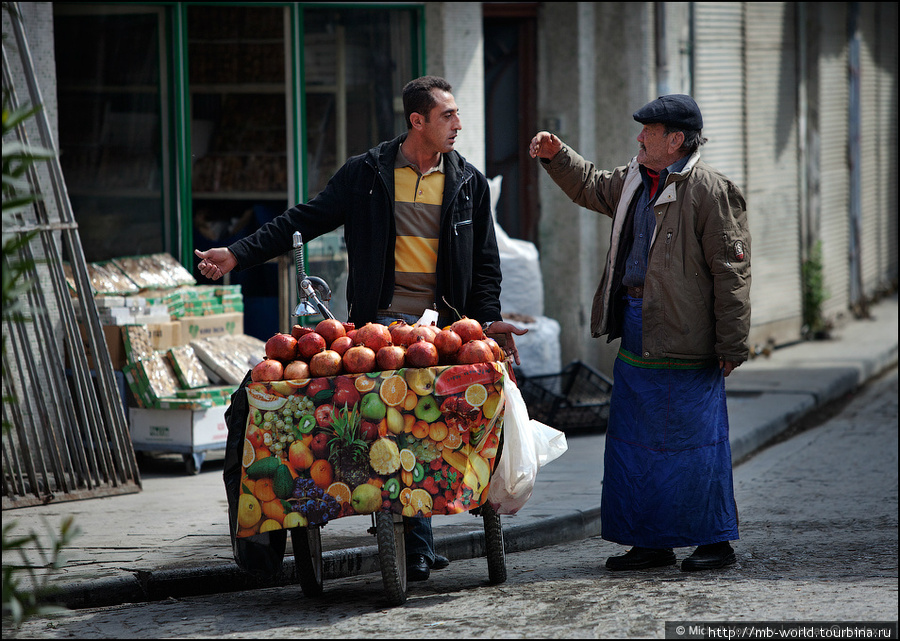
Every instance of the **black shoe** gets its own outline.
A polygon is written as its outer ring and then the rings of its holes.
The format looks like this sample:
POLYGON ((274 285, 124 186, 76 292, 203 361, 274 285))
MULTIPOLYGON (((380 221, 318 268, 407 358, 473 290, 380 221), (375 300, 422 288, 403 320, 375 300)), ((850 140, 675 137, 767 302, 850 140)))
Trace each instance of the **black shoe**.
POLYGON ((440 570, 446 568, 450 563, 449 559, 441 555, 435 554, 434 559, 431 565, 431 570, 440 570))
POLYGON ((665 549, 644 548, 636 546, 623 555, 608 558, 606 562, 606 568, 613 571, 628 570, 634 570, 666 566, 676 564, 676 556, 671 548, 665 549))
POLYGON ((407 557, 407 581, 424 581, 429 578, 431 566, 426 556, 421 554, 415 554, 407 557))
POLYGON ((682 562, 681 571, 696 571, 722 568, 736 563, 736 557, 734 551, 728 541, 714 544, 704 545, 698 546, 696 550, 682 562))

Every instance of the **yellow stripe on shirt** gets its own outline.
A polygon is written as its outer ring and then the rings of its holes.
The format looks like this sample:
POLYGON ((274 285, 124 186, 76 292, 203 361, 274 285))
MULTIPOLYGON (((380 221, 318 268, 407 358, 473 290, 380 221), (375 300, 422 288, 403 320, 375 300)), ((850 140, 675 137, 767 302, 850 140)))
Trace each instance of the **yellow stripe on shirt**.
POLYGON ((396 272, 413 273, 434 273, 436 268, 438 244, 438 240, 411 236, 398 236, 396 240, 395 257, 395 268, 396 272))
POLYGON ((421 177, 411 166, 395 168, 395 201, 399 202, 441 205, 443 197, 444 175, 436 172, 421 177))

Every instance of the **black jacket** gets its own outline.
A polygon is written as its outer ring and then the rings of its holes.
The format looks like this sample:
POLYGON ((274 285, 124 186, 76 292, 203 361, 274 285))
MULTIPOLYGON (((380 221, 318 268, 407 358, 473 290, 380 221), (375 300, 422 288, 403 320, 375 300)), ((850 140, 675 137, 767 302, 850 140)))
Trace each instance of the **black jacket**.
MULTIPOLYGON (((404 136, 382 143, 365 153, 351 158, 335 173, 322 192, 308 203, 295 205, 248 237, 230 246, 240 269, 257 265, 292 250, 292 232, 300 230, 304 243, 343 225, 349 264, 347 291, 349 321, 359 326, 374 320, 377 310, 388 308, 394 290, 394 257, 396 232, 394 217, 394 162, 404 136)), ((489 187, 485 176, 454 150, 444 155, 445 181, 439 239, 435 309, 441 312, 450 310, 482 322, 501 320, 500 307, 501 269, 490 205, 489 187)))

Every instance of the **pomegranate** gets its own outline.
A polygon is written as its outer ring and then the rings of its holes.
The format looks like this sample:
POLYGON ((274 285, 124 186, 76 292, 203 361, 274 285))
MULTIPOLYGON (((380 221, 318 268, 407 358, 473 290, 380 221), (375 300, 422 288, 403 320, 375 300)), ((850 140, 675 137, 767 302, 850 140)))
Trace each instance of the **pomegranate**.
POLYGON ((310 377, 308 363, 302 360, 294 360, 287 364, 284 369, 284 379, 289 380, 304 379, 310 377))
POLYGON ((475 340, 483 340, 484 334, 481 325, 477 320, 465 317, 463 317, 451 324, 451 329, 459 335, 464 345, 470 341, 475 340))
POLYGON ((351 338, 351 341, 352 339, 355 345, 356 343, 356 335, 357 331, 355 328, 353 329, 348 330, 346 335, 351 338))
POLYGON ((472 340, 463 344, 457 353, 456 357, 457 363, 462 364, 488 363, 494 361, 494 355, 492 349, 485 340, 472 340))
POLYGON ((297 341, 297 354, 302 358, 308 361, 315 355, 324 351, 327 347, 325 339, 321 335, 316 332, 310 332, 300 337, 297 341))
POLYGON ((420 336, 429 342, 433 343, 437 332, 431 328, 435 326, 419 325, 415 325, 410 333, 409 342, 410 346, 417 341, 420 336))
POLYGON ((342 362, 344 370, 349 373, 367 373, 373 371, 376 365, 376 352, 370 348, 363 345, 357 345, 347 350, 342 358, 342 362))
POLYGON ((342 362, 341 356, 336 352, 332 350, 324 350, 315 354, 310 358, 309 365, 309 371, 311 376, 318 377, 325 377, 334 376, 340 373, 342 362))
POLYGON ((363 345, 369 348, 375 353, 384 346, 392 344, 392 340, 390 332, 387 327, 379 323, 368 323, 362 327, 356 330, 355 344, 359 345, 363 345))
POLYGON ((299 325, 294 325, 291 330, 291 334, 294 338, 299 339, 303 335, 315 331, 314 329, 307 327, 299 325))
POLYGON ((330 349, 337 352, 343 356, 346 351, 354 345, 353 339, 350 336, 344 335, 334 340, 331 344, 330 349))
POLYGON ((406 351, 406 366, 414 368, 424 368, 437 366, 439 362, 439 356, 437 348, 434 343, 430 342, 423 337, 419 337, 416 341, 410 344, 406 351))
POLYGON ((491 349, 493 353, 494 357, 494 361, 499 362, 503 361, 503 353, 501 348, 498 342, 494 339, 490 337, 486 337, 485 340, 491 349))
POLYGON ((376 363, 380 371, 390 371, 397 370, 403 367, 405 362, 405 356, 406 348, 397 344, 383 347, 376 354, 376 363))
POLYGON ((401 320, 392 324, 389 328, 392 338, 393 345, 404 346, 408 346, 410 342, 410 335, 414 328, 403 320, 401 320))
POLYGON ((456 332, 449 328, 446 328, 439 331, 434 340, 434 343, 438 350, 439 357, 448 363, 452 363, 458 350, 462 345, 462 339, 456 332))
POLYGON ((346 335, 346 331, 342 323, 335 319, 324 319, 318 323, 315 329, 316 333, 320 334, 325 340, 327 346, 331 346, 335 339, 346 335))
POLYGON ((297 339, 290 334, 277 333, 266 342, 265 349, 266 357, 270 359, 276 359, 283 362, 288 362, 294 360, 297 354, 297 339))
POLYGON ((345 333, 349 333, 350 331, 355 330, 355 324, 351 322, 344 322, 346 323, 342 323, 342 325, 345 331, 345 333))
POLYGON ((253 368, 251 372, 251 381, 258 382, 277 381, 283 378, 284 367, 280 360, 271 358, 267 358, 262 361, 253 368))

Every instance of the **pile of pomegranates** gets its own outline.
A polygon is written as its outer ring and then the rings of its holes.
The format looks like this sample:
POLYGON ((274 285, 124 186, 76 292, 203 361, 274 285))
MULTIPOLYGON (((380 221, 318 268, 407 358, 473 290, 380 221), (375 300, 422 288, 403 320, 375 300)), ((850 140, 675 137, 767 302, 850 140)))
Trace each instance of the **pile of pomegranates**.
POLYGON ((410 325, 402 321, 395 322, 388 327, 378 323, 369 323, 357 329, 352 323, 343 323, 335 319, 324 319, 313 328, 295 325, 290 333, 276 333, 265 344, 266 358, 253 368, 250 376, 253 381, 289 380, 395 370, 405 367, 422 368, 442 365, 469 364, 500 361, 504 356, 500 347, 495 340, 484 335, 481 324, 477 320, 465 317, 442 329, 434 325, 410 325))

